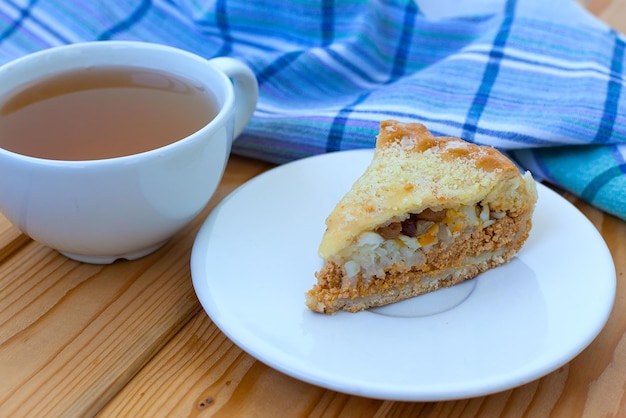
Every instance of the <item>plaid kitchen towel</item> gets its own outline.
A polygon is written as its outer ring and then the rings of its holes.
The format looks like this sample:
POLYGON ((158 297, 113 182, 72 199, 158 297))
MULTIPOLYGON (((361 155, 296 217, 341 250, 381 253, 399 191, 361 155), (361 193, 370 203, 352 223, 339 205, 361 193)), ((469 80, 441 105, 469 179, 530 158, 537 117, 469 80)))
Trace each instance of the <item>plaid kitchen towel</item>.
POLYGON ((536 177, 556 185, 621 218, 626 220, 626 96, 623 92, 626 38, 587 13, 575 0, 490 0, 486 1, 386 0, 213 0, 104 0, 87 2, 80 0, 0 0, 0 63, 51 46, 90 40, 125 39, 162 43, 186 49, 206 57, 229 55, 247 62, 257 75, 260 86, 260 100, 254 117, 234 147, 234 153, 280 163, 329 151, 373 147, 380 120, 388 118, 424 123, 433 133, 449 135, 506 150, 536 177))

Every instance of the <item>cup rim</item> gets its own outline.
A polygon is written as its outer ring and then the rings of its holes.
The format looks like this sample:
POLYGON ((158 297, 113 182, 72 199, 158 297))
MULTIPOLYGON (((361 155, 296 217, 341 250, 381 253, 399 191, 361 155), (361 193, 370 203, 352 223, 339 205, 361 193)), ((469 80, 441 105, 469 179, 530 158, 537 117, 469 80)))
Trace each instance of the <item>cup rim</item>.
MULTIPOLYGON (((227 75, 211 65, 210 60, 192 52, 179 48, 163 44, 143 41, 119 40, 104 40, 102 41, 87 41, 55 46, 21 56, 0 66, 0 74, 15 67, 22 65, 26 61, 38 60, 47 55, 64 51, 80 50, 86 48, 139 48, 179 55, 204 65, 218 77, 222 79, 226 92, 224 101, 216 115, 207 123, 199 129, 192 133, 160 147, 140 152, 122 156, 94 159, 66 160, 37 157, 11 151, 0 146, 0 155, 9 156, 16 160, 43 165, 68 167, 77 166, 97 166, 110 164, 129 163, 133 160, 142 160, 161 156, 163 152, 175 147, 180 147, 182 142, 187 143, 217 125, 223 124, 228 117, 234 105, 234 88, 227 75)), ((150 66, 139 63, 131 66, 139 68, 154 68, 150 66)))

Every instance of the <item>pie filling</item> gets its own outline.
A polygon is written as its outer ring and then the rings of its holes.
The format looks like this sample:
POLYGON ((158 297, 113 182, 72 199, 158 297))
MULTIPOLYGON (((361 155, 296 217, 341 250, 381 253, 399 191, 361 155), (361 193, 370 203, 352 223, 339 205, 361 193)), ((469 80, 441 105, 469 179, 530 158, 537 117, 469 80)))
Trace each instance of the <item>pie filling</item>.
POLYGON ((367 280, 369 278, 383 278, 390 268, 409 270, 426 268, 427 256, 432 249, 446 247, 454 240, 462 235, 473 234, 488 228, 507 216, 506 212, 492 211, 487 204, 480 202, 475 205, 435 211, 428 209, 416 214, 411 214, 404 219, 393 220, 371 231, 363 232, 358 236, 354 245, 350 246, 330 261, 342 267, 345 279, 349 280, 351 286, 355 286, 357 277, 367 280))

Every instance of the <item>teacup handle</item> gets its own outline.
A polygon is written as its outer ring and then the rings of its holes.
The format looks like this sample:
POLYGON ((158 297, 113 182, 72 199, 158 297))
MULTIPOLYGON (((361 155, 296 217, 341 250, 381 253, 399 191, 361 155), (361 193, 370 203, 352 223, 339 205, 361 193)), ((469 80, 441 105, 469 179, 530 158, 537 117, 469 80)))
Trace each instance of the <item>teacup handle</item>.
POLYGON ((251 69, 244 63, 236 59, 228 57, 218 57, 210 60, 210 62, 229 77, 233 83, 235 95, 235 123, 233 139, 237 138, 241 133, 251 118, 256 108, 258 97, 258 84, 255 76, 251 69))

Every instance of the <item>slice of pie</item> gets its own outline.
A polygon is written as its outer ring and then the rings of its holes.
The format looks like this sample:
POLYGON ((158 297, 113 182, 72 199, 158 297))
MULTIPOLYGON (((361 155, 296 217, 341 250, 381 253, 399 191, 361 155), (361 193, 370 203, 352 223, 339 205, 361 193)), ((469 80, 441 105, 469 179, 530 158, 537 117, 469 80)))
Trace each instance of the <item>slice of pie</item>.
POLYGON ((537 195, 535 183, 530 173, 522 174, 510 160, 494 148, 476 145, 452 137, 434 137, 422 124, 382 121, 373 158, 365 172, 338 203, 325 222, 327 227, 319 248, 324 265, 316 274, 317 282, 306 294, 306 305, 315 312, 328 313, 344 310, 354 312, 399 301, 444 287, 449 287, 475 277, 480 273, 507 262, 516 254, 528 236, 537 195))

